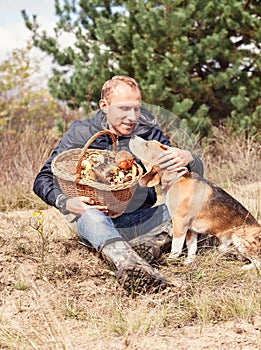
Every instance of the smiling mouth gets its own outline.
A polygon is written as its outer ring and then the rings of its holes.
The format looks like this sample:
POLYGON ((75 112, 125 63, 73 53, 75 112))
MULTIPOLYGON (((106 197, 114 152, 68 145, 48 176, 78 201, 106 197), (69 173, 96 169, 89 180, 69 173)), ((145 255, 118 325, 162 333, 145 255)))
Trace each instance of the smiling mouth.
POLYGON ((134 129, 137 123, 120 123, 116 125, 115 123, 114 127, 118 128, 122 128, 121 127, 126 129, 127 130, 134 129))
POLYGON ((136 123, 122 123, 122 125, 124 125, 128 127, 131 127, 136 125, 136 123))

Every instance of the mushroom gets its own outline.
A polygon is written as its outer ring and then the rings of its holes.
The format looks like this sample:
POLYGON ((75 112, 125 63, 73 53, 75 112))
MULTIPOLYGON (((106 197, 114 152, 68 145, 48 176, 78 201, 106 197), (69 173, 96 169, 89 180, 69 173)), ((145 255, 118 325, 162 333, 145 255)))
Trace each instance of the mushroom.
POLYGON ((134 162, 134 158, 133 157, 128 151, 122 150, 121 149, 116 155, 115 159, 118 167, 122 169, 131 169, 134 162))

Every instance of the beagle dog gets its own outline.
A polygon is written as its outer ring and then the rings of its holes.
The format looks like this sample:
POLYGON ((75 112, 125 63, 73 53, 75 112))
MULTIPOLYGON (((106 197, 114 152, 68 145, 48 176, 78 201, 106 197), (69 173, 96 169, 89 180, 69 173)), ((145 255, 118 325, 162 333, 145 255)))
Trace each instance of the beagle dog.
POLYGON ((181 255, 184 244, 186 242, 188 253, 185 263, 190 263, 194 260, 197 249, 197 234, 210 234, 216 236, 219 240, 221 244, 219 250, 223 252, 236 251, 237 254, 249 260, 250 264, 243 265, 243 269, 247 269, 255 267, 260 268, 261 264, 260 253, 261 255, 261 227, 255 218, 239 202, 218 186, 212 183, 195 173, 188 172, 186 167, 179 168, 174 172, 162 170, 155 164, 155 160, 167 147, 155 140, 147 141, 137 136, 133 136, 130 141, 129 146, 132 153, 143 162, 147 172, 139 180, 140 185, 150 187, 160 184, 165 195, 165 202, 170 214, 173 226, 173 235, 171 252, 168 258, 168 262, 173 262, 181 255))

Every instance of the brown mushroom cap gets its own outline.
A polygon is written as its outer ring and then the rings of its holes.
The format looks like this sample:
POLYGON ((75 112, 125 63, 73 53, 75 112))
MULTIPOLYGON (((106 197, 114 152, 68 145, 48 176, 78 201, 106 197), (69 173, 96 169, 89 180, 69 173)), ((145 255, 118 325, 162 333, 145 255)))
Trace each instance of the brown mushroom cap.
POLYGON ((116 154, 115 159, 118 167, 124 169, 128 169, 132 167, 134 160, 132 154, 127 151, 123 150, 121 150, 116 154))

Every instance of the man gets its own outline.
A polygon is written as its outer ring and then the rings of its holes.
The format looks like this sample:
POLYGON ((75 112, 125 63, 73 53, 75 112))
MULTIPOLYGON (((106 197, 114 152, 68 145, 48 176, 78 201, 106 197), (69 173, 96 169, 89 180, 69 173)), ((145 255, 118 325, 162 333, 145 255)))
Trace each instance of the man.
MULTIPOLYGON (((129 150, 129 141, 132 135, 136 134, 147 140, 155 139, 170 147, 158 158, 158 164, 161 168, 175 171, 177 167, 186 166, 191 171, 197 172, 202 175, 203 171, 202 163, 199 157, 186 150, 181 150, 171 146, 169 141, 163 134, 150 113, 141 107, 141 93, 137 83, 134 79, 124 76, 115 76, 103 85, 99 103, 100 109, 93 118, 74 122, 54 150, 51 157, 46 163, 35 179, 34 192, 48 204, 57 207, 70 220, 76 222, 77 231, 82 241, 89 244, 102 254, 105 259, 113 264, 116 269, 116 278, 127 290, 136 292, 160 287, 167 282, 161 274, 149 264, 153 259, 159 257, 160 253, 170 248, 171 237, 166 233, 159 232, 162 225, 170 219, 167 209, 165 205, 154 206, 156 199, 155 189, 138 187, 124 214, 112 219, 106 215, 106 207, 93 205, 93 198, 85 197, 68 198, 61 191, 56 180, 51 171, 51 162, 56 155, 66 150, 74 148, 83 148, 89 138, 100 130, 109 129, 117 138, 117 149, 129 150), (140 256, 137 252, 144 255, 147 260, 140 256)), ((112 143, 108 135, 101 135, 90 147, 98 149, 111 149, 112 143)))

